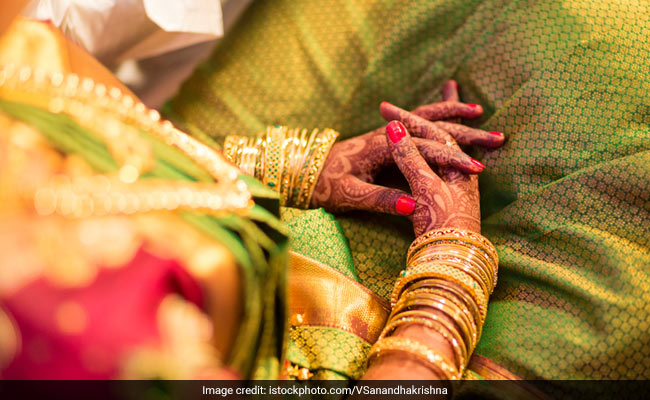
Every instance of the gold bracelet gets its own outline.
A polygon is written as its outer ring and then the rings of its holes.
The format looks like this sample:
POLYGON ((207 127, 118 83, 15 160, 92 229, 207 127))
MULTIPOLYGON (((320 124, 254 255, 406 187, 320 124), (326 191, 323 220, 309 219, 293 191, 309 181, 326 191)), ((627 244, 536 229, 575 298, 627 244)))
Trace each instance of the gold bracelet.
POLYGON ((447 259, 437 259, 410 266, 408 270, 416 272, 424 272, 429 270, 438 271, 448 271, 448 267, 461 271, 471 277, 481 288, 487 298, 491 293, 491 287, 487 286, 490 284, 481 275, 478 269, 472 268, 472 265, 466 263, 461 260, 455 259, 451 260, 447 259))
POLYGON ((285 153, 284 156, 285 164, 280 175, 280 183, 278 190, 281 195, 283 205, 287 205, 289 197, 289 189, 291 177, 294 170, 293 165, 294 160, 295 144, 292 139, 294 135, 292 131, 289 131, 287 136, 285 136, 284 142, 282 148, 285 153))
POLYGON ((470 307, 465 302, 454 295, 451 292, 440 289, 430 288, 421 288, 417 289, 409 288, 411 289, 402 295, 402 298, 417 297, 432 295, 439 296, 446 299, 454 304, 471 321, 471 325, 476 329, 480 329, 482 322, 480 319, 480 315, 472 313, 470 307))
POLYGON ((420 247, 427 242, 445 238, 448 239, 455 239, 473 243, 479 248, 484 249, 489 254, 495 265, 498 265, 498 256, 495 247, 488 239, 481 235, 471 231, 451 228, 440 228, 425 233, 416 238, 409 248, 407 258, 407 264, 410 259, 412 254, 420 247))
POLYGON ((410 265, 415 265, 432 261, 439 259, 467 263, 480 275, 486 286, 490 289, 491 294, 496 283, 496 278, 493 272, 493 268, 486 264, 485 260, 470 249, 466 247, 453 244, 437 244, 423 247, 412 257, 410 265))
POLYGON ((458 324, 462 326, 463 331, 469 334, 468 338, 471 338, 475 345, 480 338, 481 325, 476 323, 475 318, 471 315, 466 307, 460 306, 455 302, 451 301, 445 294, 430 292, 424 292, 416 293, 408 291, 399 299, 410 306, 423 306, 434 308, 446 313, 458 324))
POLYGON ((455 278, 458 281, 464 283, 475 292, 476 292, 479 299, 476 304, 487 306, 487 301, 489 298, 489 291, 483 284, 472 275, 455 265, 449 265, 443 262, 435 262, 437 263, 422 264, 410 267, 403 274, 402 280, 408 280, 411 276, 415 275, 419 277, 426 277, 427 274, 437 274, 451 278, 455 278))
POLYGON ((398 279, 391 296, 391 306, 396 304, 402 292, 406 290, 412 284, 419 281, 434 278, 439 278, 448 281, 453 282, 463 288, 465 292, 473 298, 479 310, 482 320, 484 320, 487 313, 487 298, 480 288, 477 283, 473 281, 470 277, 461 272, 453 275, 449 275, 437 272, 425 272, 421 273, 413 273, 398 279))
POLYGON ((398 337, 388 337, 373 344, 368 357, 369 364, 376 358, 388 353, 406 353, 421 362, 435 373, 439 373, 448 380, 459 380, 461 376, 460 371, 452 365, 443 355, 418 341, 413 339, 398 337))
POLYGON ((446 239, 436 240, 436 241, 424 244, 411 254, 408 265, 415 263, 419 259, 426 255, 435 254, 453 254, 466 260, 480 268, 488 278, 490 282, 488 286, 492 288, 496 285, 497 277, 498 267, 494 265, 488 254, 484 250, 480 249, 469 243, 463 241, 446 239))
POLYGON ((327 129, 318 133, 315 142, 316 147, 307 167, 307 175, 303 177, 298 195, 295 202, 296 207, 301 208, 309 208, 312 196, 326 159, 330 151, 339 135, 339 133, 331 129, 327 129))
MULTIPOLYGON (((402 319, 417 318, 431 321, 433 323, 437 324, 451 336, 452 342, 451 340, 452 348, 455 344, 459 347, 457 350, 461 353, 462 359, 468 361, 469 353, 469 347, 462 335, 452 320, 448 316, 432 313, 422 310, 408 310, 395 315, 395 316, 387 321, 387 326, 393 322, 402 319)), ((387 333, 385 336, 389 336, 387 333)))
POLYGON ((456 364, 458 370, 462 372, 466 366, 467 358, 465 348, 453 335, 450 331, 449 328, 439 322, 435 322, 428 318, 418 317, 407 317, 409 316, 395 319, 388 323, 380 335, 378 339, 379 340, 391 335, 396 329, 402 326, 415 325, 420 325, 439 333, 451 346, 454 352, 457 363, 456 364))
POLYGON ((236 165, 235 156, 238 147, 237 144, 239 140, 238 136, 231 135, 227 136, 224 142, 223 149, 224 156, 231 162, 236 165))
POLYGON ((298 143, 298 148, 295 160, 293 178, 291 184, 291 188, 289 196, 294 199, 297 198, 300 188, 300 182, 301 182, 305 172, 303 167, 308 156, 309 144, 312 139, 312 135, 309 134, 307 129, 301 129, 300 134, 295 136, 298 143))
MULTIPOLYGON (((295 184, 295 177, 299 168, 299 160, 301 157, 302 150, 300 141, 298 131, 294 130, 286 139, 288 143, 287 146, 286 165, 282 180, 282 197, 289 206, 295 184)), ((303 133, 307 130, 303 129, 303 133)))
POLYGON ((276 127, 270 127, 267 129, 266 140, 266 150, 264 154, 265 169, 262 178, 263 183, 275 191, 279 191, 280 180, 284 166, 284 145, 287 128, 278 126, 276 127))
POLYGON ((453 282, 437 278, 431 278, 422 280, 415 283, 409 287, 408 291, 429 290, 440 290, 445 291, 454 296, 466 306, 467 306, 474 318, 477 325, 482 325, 483 321, 477 305, 474 300, 464 289, 453 282))
POLYGON ((392 318, 401 312, 410 310, 414 307, 427 307, 437 309, 450 318, 458 328, 465 338, 464 340, 469 352, 473 351, 473 349, 478 340, 477 330, 470 327, 467 320, 460 310, 455 309, 453 306, 440 301, 424 299, 414 299, 404 300, 400 299, 395 308, 389 317, 392 318))
POLYGON ((316 129, 309 133, 304 129, 296 129, 290 130, 286 127, 277 126, 268 128, 264 138, 249 138, 237 136, 229 136, 224 143, 224 155, 244 172, 259 179, 266 185, 281 195, 281 205, 303 208, 308 208, 319 176, 322 170, 326 158, 339 134, 331 129, 320 131, 316 129))

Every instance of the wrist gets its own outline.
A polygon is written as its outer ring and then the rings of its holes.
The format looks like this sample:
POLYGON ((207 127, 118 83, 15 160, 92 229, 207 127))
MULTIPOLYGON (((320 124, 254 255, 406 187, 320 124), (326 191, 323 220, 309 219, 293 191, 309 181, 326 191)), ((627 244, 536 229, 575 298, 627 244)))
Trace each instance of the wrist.
POLYGON ((224 153, 226 157, 238 166, 243 172, 260 180, 267 186, 281 195, 281 205, 299 208, 309 208, 312 202, 312 197, 327 157, 338 135, 336 131, 328 129, 322 131, 314 130, 310 133, 306 130, 295 129, 291 130, 284 127, 269 127, 265 135, 252 138, 237 136, 228 136, 224 144, 224 153))
POLYGON ((493 245, 485 238, 474 232, 447 228, 431 231, 418 237, 409 248, 406 267, 397 282, 391 298, 392 311, 387 323, 370 356, 385 349, 409 353, 408 346, 412 347, 412 356, 417 359, 419 354, 433 354, 428 359, 434 371, 436 362, 442 375, 454 379, 460 378, 479 339, 487 311, 488 298, 496 284, 496 278, 498 258, 493 245), (412 346, 394 341, 380 344, 383 340, 402 336, 407 337, 417 344, 412 346), (453 360, 451 369, 446 360, 453 360))

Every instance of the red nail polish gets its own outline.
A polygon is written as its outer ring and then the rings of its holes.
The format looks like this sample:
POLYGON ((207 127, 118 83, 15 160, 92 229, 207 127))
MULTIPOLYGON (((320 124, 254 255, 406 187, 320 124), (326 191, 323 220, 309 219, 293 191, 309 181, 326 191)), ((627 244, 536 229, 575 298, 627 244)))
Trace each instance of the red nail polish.
POLYGON ((505 135, 502 132, 490 131, 489 134, 502 137, 505 135))
POLYGON ((409 197, 403 196, 397 200, 395 207, 397 212, 402 215, 411 215, 413 212, 415 208, 415 201, 409 197))
POLYGON ((399 142, 406 134, 406 129, 403 124, 398 121, 392 121, 386 126, 386 131, 391 141, 395 143, 399 142))
POLYGON ((477 104, 476 104, 468 104, 466 105, 472 108, 477 108, 481 106, 477 104))
POLYGON ((481 162, 477 160, 472 158, 471 161, 473 164, 482 169, 486 168, 485 167, 485 165, 481 163, 481 162))

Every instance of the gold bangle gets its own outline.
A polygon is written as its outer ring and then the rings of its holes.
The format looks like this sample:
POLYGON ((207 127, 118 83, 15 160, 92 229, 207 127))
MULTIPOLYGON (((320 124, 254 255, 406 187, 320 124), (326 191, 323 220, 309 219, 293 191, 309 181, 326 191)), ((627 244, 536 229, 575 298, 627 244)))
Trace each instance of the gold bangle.
POLYGON ((403 311, 412 309, 412 307, 427 307, 436 309, 447 315, 454 323, 463 334, 465 338, 465 343, 468 349, 468 353, 472 351, 478 340, 477 330, 470 327, 465 315, 461 311, 456 309, 451 305, 438 300, 426 299, 413 299, 403 300, 401 298, 389 318, 391 318, 403 311))
POLYGON ((457 363, 456 365, 461 374, 466 365, 467 359, 465 348, 450 332, 449 328, 439 322, 435 322, 430 319, 421 317, 400 317, 388 323, 380 335, 378 341, 388 336, 398 328, 402 326, 415 325, 421 325, 438 333, 450 344, 454 352, 457 363))
POLYGON ((409 261, 410 265, 426 254, 441 253, 453 253, 470 261, 477 264, 478 267, 485 271, 486 276, 490 276, 491 286, 493 288, 496 284, 498 268, 490 258, 486 251, 479 248, 474 245, 464 241, 457 240, 441 239, 434 242, 426 243, 413 252, 409 261))
POLYGON ((412 288, 401 297, 407 298, 408 297, 418 297, 430 295, 434 295, 442 297, 455 304, 456 307, 471 321, 471 325, 476 329, 480 330, 482 326, 482 322, 479 315, 472 313, 469 306, 463 301, 450 292, 441 289, 427 288, 414 289, 412 288))
POLYGON ((242 149, 242 160, 240 166, 242 172, 250 176, 255 177, 255 173, 257 160, 258 152, 256 145, 256 137, 250 137, 246 139, 246 143, 242 149))
POLYGON ((285 163, 283 169, 280 174, 280 184, 278 189, 281 195, 283 205, 289 205, 289 191, 291 176, 294 170, 293 166, 294 158, 295 144, 293 140, 295 133, 294 131, 289 131, 287 136, 285 136, 283 147, 285 153, 284 157, 285 163))
POLYGON ((433 278, 437 278, 448 281, 453 282, 463 288, 474 300, 479 310, 482 320, 484 320, 487 312, 487 298, 475 281, 461 272, 453 275, 449 275, 437 272, 426 272, 422 273, 413 273, 398 279, 391 296, 391 304, 395 306, 402 292, 406 290, 410 285, 421 280, 433 278))
POLYGON ((435 259, 431 260, 423 260, 429 262, 424 262, 410 266, 408 270, 422 272, 430 270, 441 271, 447 270, 443 266, 454 268, 468 275, 476 282, 477 282, 487 297, 489 297, 492 288, 488 286, 490 282, 488 278, 481 275, 481 270, 473 267, 473 266, 458 259, 435 259))
MULTIPOLYGON (((285 200, 285 205, 292 206, 293 201, 292 201, 295 182, 295 177, 298 173, 299 167, 299 160, 301 157, 301 143, 299 139, 300 134, 298 129, 292 131, 287 139, 288 143, 287 148, 286 165, 283 178, 283 188, 282 195, 285 200)), ((307 130, 303 129, 300 132, 304 133, 307 130)))
POLYGON ((284 140, 287 130, 286 128, 277 126, 279 127, 270 127, 267 129, 265 158, 264 160, 265 166, 264 174, 262 178, 263 183, 272 189, 279 192, 279 189, 281 174, 284 167, 284 152, 283 150, 284 140))
POLYGON ((231 136, 227 136, 224 142, 223 149, 224 147, 224 155, 228 160, 234 164, 235 164, 235 158, 234 160, 235 153, 237 149, 237 143, 240 137, 232 135, 231 136))
POLYGON ((291 185, 290 197, 293 199, 297 199, 298 194, 300 190, 300 183, 304 175, 305 170, 303 167, 308 156, 309 144, 311 138, 308 134, 307 129, 302 129, 299 136, 295 136, 298 143, 298 150, 296 155, 293 178, 291 185))
POLYGON ((260 179, 262 174, 263 139, 260 137, 249 137, 232 135, 227 137, 224 142, 224 156, 234 164, 238 166, 242 173, 260 179))
POLYGON ((417 306, 423 305, 427 307, 436 308, 442 312, 453 313, 448 315, 458 324, 461 324, 464 331, 470 334, 468 338, 472 339, 474 346, 480 338, 481 325, 476 323, 475 318, 471 315, 466 307, 459 306, 458 303, 451 300, 446 295, 441 293, 427 292, 414 293, 410 291, 403 295, 400 299, 409 304, 417 306))
POLYGON ((371 363, 375 358, 391 352, 406 353, 421 362, 435 373, 439 373, 448 380, 459 380, 461 376, 459 371, 442 355, 428 346, 414 339, 398 337, 388 337, 373 344, 368 357, 368 362, 371 363))
POLYGON ((433 260, 437 258, 449 259, 454 258, 459 261, 466 262, 472 265, 481 275, 489 288, 491 293, 494 288, 496 281, 492 266, 488 265, 485 259, 478 256, 476 252, 469 248, 455 244, 437 244, 423 247, 414 254, 411 260, 411 265, 422 263, 426 260, 433 260))
POLYGON ((433 323, 437 324, 451 335, 453 340, 452 345, 457 342, 458 346, 458 350, 462 353, 463 360, 468 360, 469 354, 469 347, 462 335, 453 322, 448 316, 429 312, 422 310, 410 310, 406 311, 403 311, 396 315, 392 318, 388 319, 387 326, 393 322, 405 318, 416 318, 429 320, 433 323))
POLYGON ((437 278, 429 278, 431 279, 422 280, 415 283, 409 287, 408 291, 429 290, 440 290, 445 291, 456 297, 458 299, 469 308, 470 312, 473 316, 477 325, 482 325, 484 321, 482 319, 477 305, 472 297, 466 293, 464 289, 456 284, 456 283, 437 278))
MULTIPOLYGON (((237 158, 235 149, 233 159, 245 170, 263 171, 259 177, 263 183, 281 194, 282 205, 308 209, 317 180, 322 170, 326 158, 339 133, 329 129, 321 132, 315 129, 307 137, 307 131, 296 129, 290 130, 285 127, 277 126, 267 128, 266 138, 253 146, 245 146, 246 150, 240 151, 244 153, 243 157, 237 158), (257 162, 253 167, 252 158, 248 155, 250 151, 255 152, 257 162)), ((234 153, 229 142, 229 154, 234 153)))
POLYGON ((472 289, 478 289, 481 294, 479 304, 483 304, 487 305, 487 301, 489 298, 489 291, 480 280, 477 280, 475 274, 468 273, 464 269, 453 263, 439 262, 434 263, 422 264, 410 267, 405 271, 404 278, 408 278, 412 275, 416 275, 421 276, 428 273, 438 273, 450 277, 454 277, 466 283, 472 289))
POLYGON ((296 200, 296 206, 300 208, 309 208, 314 189, 321 173, 327 157, 330 151, 339 135, 339 133, 331 129, 327 129, 322 132, 318 133, 318 137, 315 141, 317 146, 310 160, 307 169, 307 176, 304 177, 301 183, 301 189, 296 200))
POLYGON ((414 240, 409 249, 407 259, 408 260, 413 252, 426 242, 442 238, 462 240, 475 243, 477 247, 485 250, 493 260, 495 265, 498 265, 498 256, 495 247, 488 239, 481 235, 471 231, 451 228, 440 228, 424 233, 414 240))

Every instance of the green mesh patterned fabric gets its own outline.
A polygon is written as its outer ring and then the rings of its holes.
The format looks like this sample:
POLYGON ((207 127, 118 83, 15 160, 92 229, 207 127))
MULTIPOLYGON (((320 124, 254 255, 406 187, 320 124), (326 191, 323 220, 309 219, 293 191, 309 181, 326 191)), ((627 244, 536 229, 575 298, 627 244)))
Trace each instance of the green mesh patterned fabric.
MULTIPOLYGON (((383 124, 376 108, 383 99, 408 109, 437 100, 442 84, 451 77, 459 81, 463 101, 483 104, 486 114, 472 125, 505 132, 508 139, 503 149, 473 154, 488 166, 480 178, 485 234, 497 245, 501 261, 499 281, 477 352, 527 378, 650 378, 650 64, 650 6, 647 1, 421 0, 406 1, 334 0, 258 0, 208 62, 199 68, 168 107, 168 113, 195 134, 219 138, 230 133, 251 134, 270 124, 338 129, 343 138, 362 133, 383 124)), ((385 297, 392 284, 390 275, 401 269, 411 234, 401 222, 357 213, 336 216, 347 238, 360 281, 385 297)))
POLYGON ((359 280, 356 275, 354 265, 346 239, 336 219, 330 214, 321 209, 313 210, 306 210, 284 207, 281 211, 281 219, 286 224, 292 239, 291 246, 292 250, 318 261, 357 281, 359 280))
POLYGON ((290 328, 289 336, 290 340, 287 351, 287 358, 293 363, 302 367, 309 368, 314 375, 311 379, 344 379, 348 378, 359 379, 366 370, 366 356, 372 345, 354 334, 335 328, 316 326, 295 326, 290 328))

